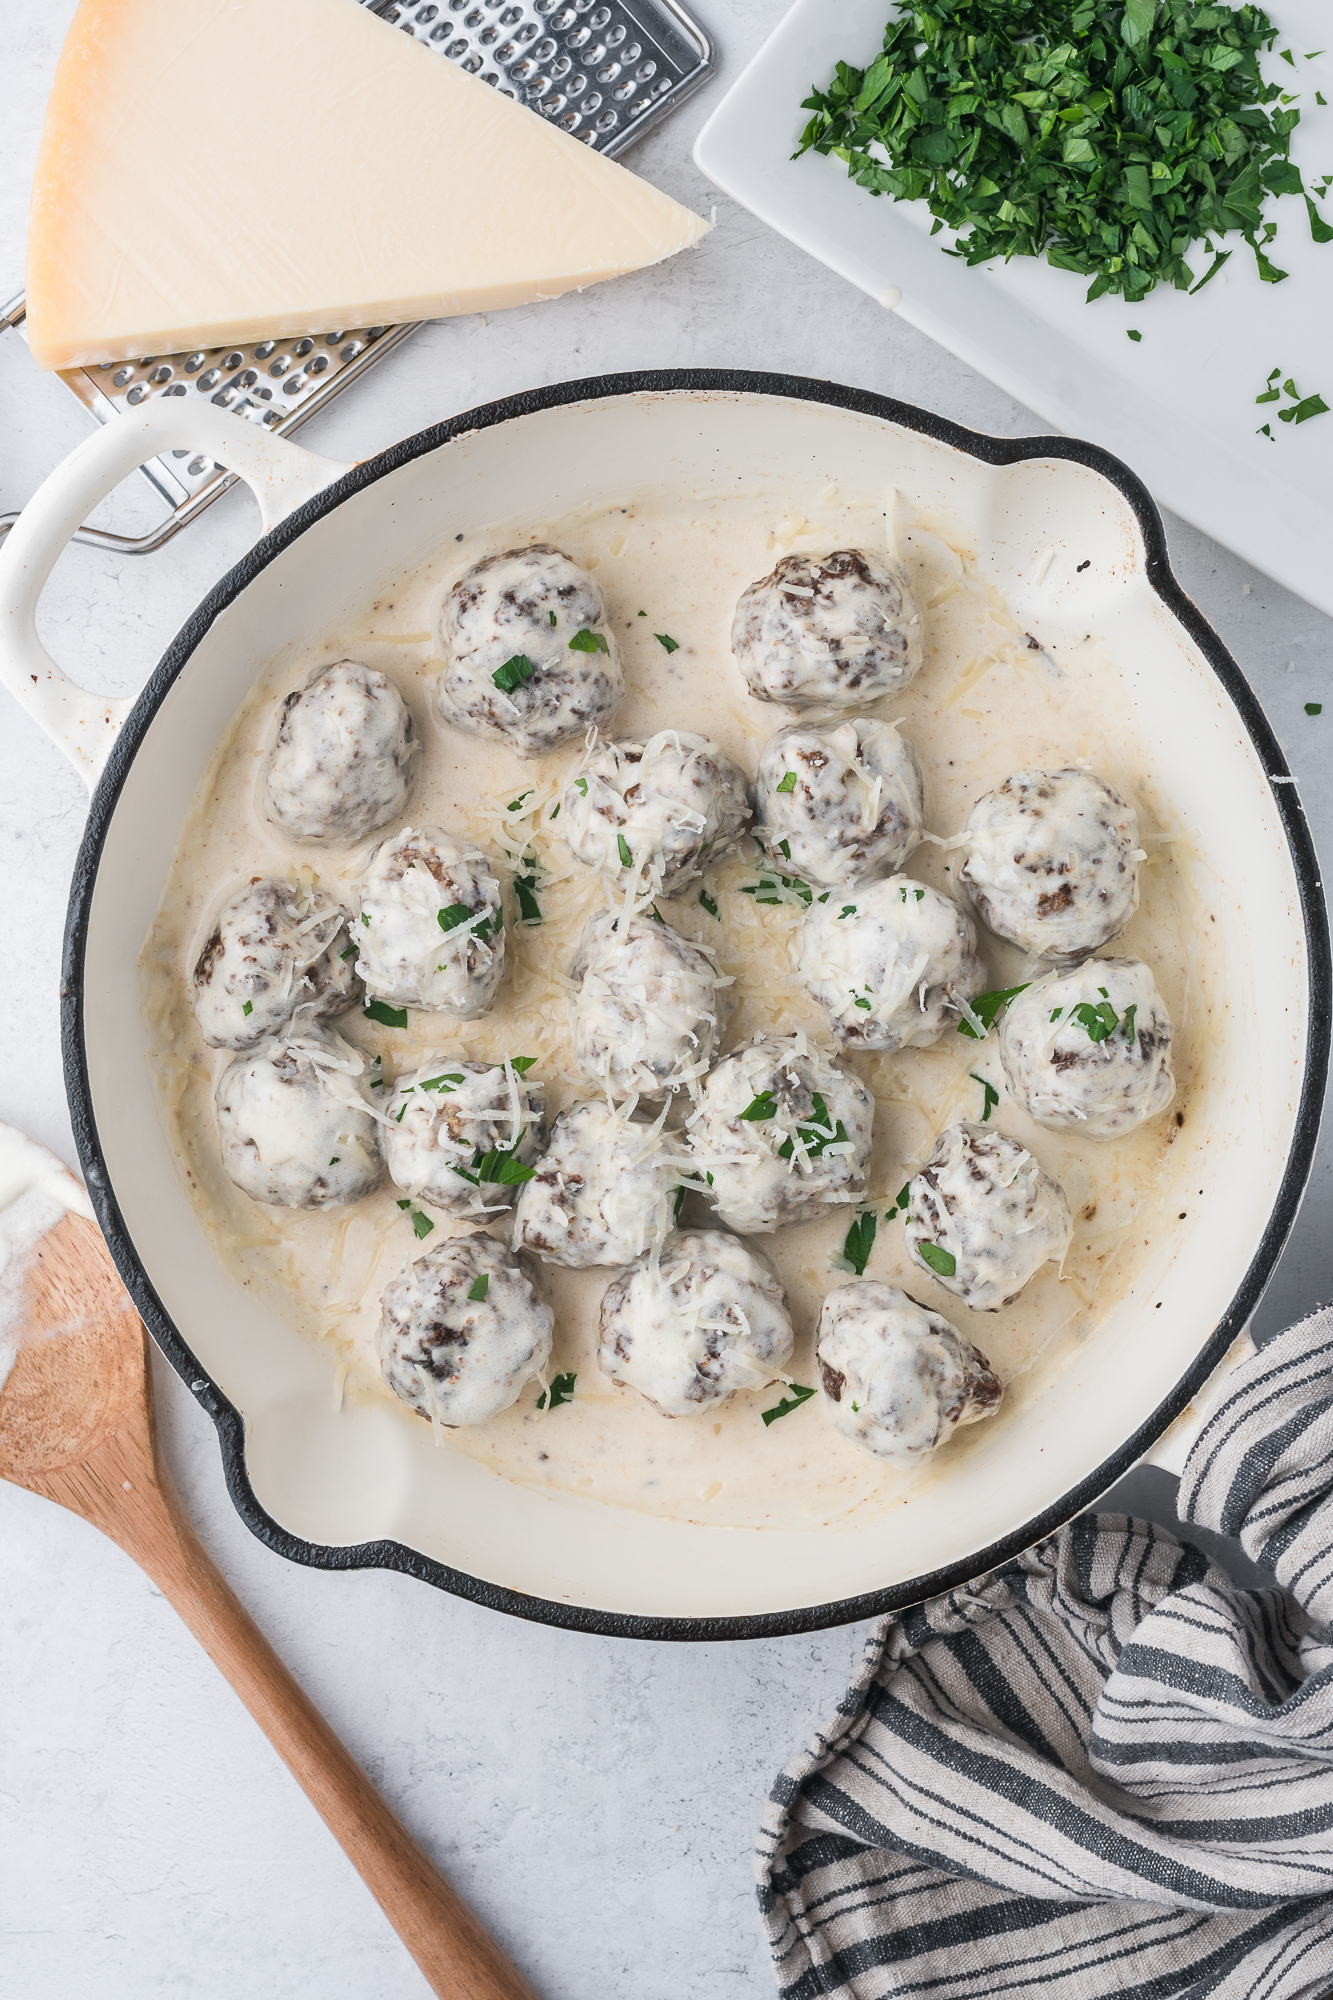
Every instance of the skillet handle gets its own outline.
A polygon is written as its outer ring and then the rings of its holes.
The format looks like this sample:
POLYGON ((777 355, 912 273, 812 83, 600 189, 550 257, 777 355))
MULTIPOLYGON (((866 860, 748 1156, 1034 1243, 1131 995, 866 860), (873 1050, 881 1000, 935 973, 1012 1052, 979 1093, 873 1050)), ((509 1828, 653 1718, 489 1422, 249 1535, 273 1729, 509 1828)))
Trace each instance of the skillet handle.
POLYGON ((204 453, 239 476, 255 495, 265 532, 350 468, 208 404, 186 404, 164 397, 110 420, 59 464, 30 500, 0 546, 0 681, 79 769, 92 790, 133 702, 91 694, 73 683, 44 649, 36 630, 36 604, 59 555, 95 506, 128 474, 164 450, 181 448, 204 453))
POLYGON ((1234 1371, 1257 1352, 1247 1326, 1241 1333, 1197 1394, 1140 1462, 1151 1465, 1180 1477, 1189 1452, 1216 1408, 1228 1391, 1234 1371))

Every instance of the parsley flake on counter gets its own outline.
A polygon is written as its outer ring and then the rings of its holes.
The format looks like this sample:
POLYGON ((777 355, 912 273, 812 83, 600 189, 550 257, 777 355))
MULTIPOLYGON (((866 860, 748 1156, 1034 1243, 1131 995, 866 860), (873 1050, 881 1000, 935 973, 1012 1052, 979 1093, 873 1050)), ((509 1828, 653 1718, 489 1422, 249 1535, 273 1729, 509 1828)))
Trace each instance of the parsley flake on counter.
POLYGON ((622 833, 617 833, 617 847, 621 865, 626 868, 632 868, 634 864, 634 857, 626 839, 622 833))
POLYGON ((925 200, 937 231, 955 232, 944 251, 971 264, 1031 255, 1089 279, 1088 302, 1110 292, 1137 303, 1163 281, 1183 290, 1199 289, 1230 255, 1214 241, 1236 232, 1253 250, 1260 278, 1274 284, 1286 277, 1265 254, 1277 227, 1262 214, 1267 197, 1307 193, 1288 148, 1301 113, 1260 73, 1259 54, 1277 32, 1260 6, 1160 0, 952 0, 947 9, 902 0, 886 27, 882 51, 864 71, 839 61, 831 79, 804 101, 812 115, 797 149, 838 157, 858 186, 896 200, 925 200), (1214 263, 1198 284, 1185 253, 1199 243, 1214 263))
POLYGON ((858 1277, 863 1276, 872 1252, 877 1230, 877 1218, 873 1212, 867 1212, 857 1217, 851 1226, 844 1241, 843 1255, 853 1267, 858 1277))
MULTIPOLYGON (((1280 381, 1282 371, 1279 366, 1270 372, 1264 389, 1255 399, 1257 405, 1279 402, 1284 395, 1290 399, 1287 405, 1275 412, 1280 422, 1301 424, 1321 414, 1328 414, 1330 407, 1318 393, 1302 397, 1292 376, 1280 381)), ((1260 430, 1273 441, 1274 435, 1266 423, 1260 430)), ((1333 240, 1333 229, 1329 229, 1327 240, 1333 240)))
POLYGON ((1322 703, 1314 702, 1307 702, 1304 706, 1306 715, 1315 716, 1322 713, 1322 703))
POLYGON ((787 771, 775 789, 778 794, 789 794, 794 792, 797 780, 797 774, 793 771, 787 771))
MULTIPOLYGON (((576 1372, 568 1372, 556 1376, 553 1380, 549 1394, 549 1408, 554 1409, 573 1401, 576 1378, 576 1372)), ((537 1408, 544 1411, 548 1406, 548 1394, 544 1390, 537 1399, 537 1408)))
POLYGON ((956 1259, 953 1253, 932 1242, 926 1241, 917 1245, 919 1255, 929 1268, 941 1276, 954 1276, 956 1271, 956 1259))
POLYGON ((773 1422, 791 1413, 817 1393, 813 1388, 794 1383, 788 1383, 788 1394, 774 1407, 761 1413, 763 1422, 766 1428, 773 1422))
MULTIPOLYGON (((996 989, 985 992, 972 999, 970 1006, 972 1013, 979 1019, 986 1030, 990 1029, 1002 1007, 1026 990, 1031 981, 1010 989, 996 989)), ((957 1032, 973 1039, 980 1039, 967 1020, 959 1020, 957 1032)))
POLYGON ((999 1104, 999 1094, 989 1081, 975 1073, 969 1073, 971 1080, 982 1086, 984 1106, 982 1116, 982 1122, 988 1122, 992 1111, 999 1104))
POLYGON ((363 1009, 364 1017, 388 1028, 406 1029, 408 1025, 408 1012, 406 1008, 394 1008, 379 1000, 372 1000, 363 1009))
POLYGON ((604 636, 584 627, 568 641, 568 649, 587 653, 600 652, 609 653, 608 642, 604 636))
POLYGON ((244 1016, 248 1017, 253 1011, 253 1003, 248 1000, 243 1003, 243 1007, 242 1011, 244 1016))
POLYGON ((698 900, 700 904, 713 918, 720 920, 719 907, 715 899, 705 890, 700 889, 698 900))
POLYGON ((1142 339, 1142 335, 1140 331, 1135 329, 1127 329, 1127 336, 1132 342, 1139 343, 1142 339))
POLYGON ((506 661, 492 675, 493 684, 503 693, 511 694, 533 677, 536 670, 534 664, 526 655, 518 654, 506 661))
POLYGON ((489 1273, 483 1273, 476 1278, 466 1295, 468 1300, 472 1302, 483 1302, 487 1298, 489 1283, 489 1273))
POLYGON ((667 633, 656 633, 655 637, 669 655, 679 648, 679 643, 667 633))

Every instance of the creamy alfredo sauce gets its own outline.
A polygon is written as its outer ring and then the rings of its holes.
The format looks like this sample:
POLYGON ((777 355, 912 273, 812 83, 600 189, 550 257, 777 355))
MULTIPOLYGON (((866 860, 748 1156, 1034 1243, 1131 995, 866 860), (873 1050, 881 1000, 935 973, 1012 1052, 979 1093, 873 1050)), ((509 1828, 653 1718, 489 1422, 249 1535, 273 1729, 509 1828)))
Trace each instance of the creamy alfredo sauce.
MULTIPOLYGON (((870 1192, 881 1219, 867 1275, 905 1288, 980 1346, 1007 1385, 1000 1424, 1099 1328, 1151 1246, 1178 1223, 1171 1142, 1203 1079, 1212 985, 1185 842, 1141 757, 1114 662, 1091 640, 1054 658, 1032 647, 998 595, 974 576, 963 537, 898 503, 890 524, 882 498, 853 504, 833 490, 787 515, 771 496, 636 494, 618 508, 497 524, 396 580, 349 629, 313 637, 308 653, 276 662, 238 714, 196 798, 140 968, 162 1098, 186 1183, 224 1266, 327 1352, 337 1397, 386 1399, 408 1425, 420 1422, 381 1387, 373 1343, 383 1285, 455 1227, 437 1212, 435 1232, 420 1244, 391 1184, 348 1210, 311 1213, 259 1207, 233 1187, 220 1168, 212 1105, 215 1078, 231 1057, 205 1047, 193 1019, 188 975, 222 905, 249 878, 312 871, 323 888, 349 901, 372 839, 353 849, 295 848, 263 818, 259 785, 280 698, 323 663, 348 656, 388 673, 414 710, 425 749, 404 821, 472 836, 497 862, 512 920, 522 854, 539 856, 541 927, 510 926, 507 973, 492 1014, 469 1024, 413 1011, 407 1031, 382 1030, 354 1010, 333 1025, 397 1076, 437 1052, 538 1057, 552 1113, 593 1088, 574 1071, 567 972, 583 922, 607 900, 601 883, 570 857, 550 813, 583 754, 579 744, 530 760, 439 726, 428 706, 439 601, 452 579, 481 556, 542 539, 597 575, 621 646, 628 692, 607 733, 635 741, 673 725, 711 736, 753 777, 762 745, 791 712, 750 698, 730 654, 728 634, 738 593, 785 552, 896 545, 924 616, 925 664, 910 689, 868 711, 902 723, 924 770, 928 828, 944 836, 959 831, 975 798, 1016 769, 1085 762, 1136 804, 1145 850, 1140 911, 1109 951, 1147 960, 1174 1022, 1177 1093, 1172 1109, 1121 1141, 1099 1143, 1037 1129, 1007 1098, 994 1034, 982 1045, 950 1031, 935 1048, 888 1056, 843 1056, 878 1100, 870 1192), (983 1114, 977 1075, 1001 1092, 993 1122, 1026 1145, 1066 1189, 1077 1226, 1062 1278, 1049 1265, 1000 1313, 973 1313, 905 1260, 901 1221, 883 1215, 946 1123, 983 1114)), ((481 1427, 440 1432, 440 1443, 518 1481, 672 1517, 748 1527, 811 1528, 888 1504, 914 1482, 945 1477, 978 1434, 964 1430, 917 1474, 896 1473, 832 1429, 816 1397, 766 1428, 781 1384, 690 1419, 668 1420, 599 1373, 595 1358, 598 1303, 614 1273, 540 1266, 557 1319, 551 1373, 576 1373, 574 1401, 542 1412, 531 1382, 513 1408, 481 1427)), ((692 888, 662 909, 684 936, 716 945, 740 996, 725 1039, 732 1048, 759 1030, 827 1036, 821 1014, 794 981, 801 908, 763 906, 739 889, 759 874, 751 841, 704 880, 721 913, 715 921, 692 888)), ((849 1275, 834 1262, 856 1209, 839 1208, 822 1220, 755 1239, 785 1284, 797 1330, 792 1379, 814 1384, 813 1338, 823 1295, 849 1275)), ((978 931, 992 987, 1009 987, 1032 975, 1022 953, 978 931)), ((948 892, 962 856, 924 843, 906 865, 909 873, 948 892)), ((709 1226, 711 1210, 689 1195, 681 1226, 709 1226)))

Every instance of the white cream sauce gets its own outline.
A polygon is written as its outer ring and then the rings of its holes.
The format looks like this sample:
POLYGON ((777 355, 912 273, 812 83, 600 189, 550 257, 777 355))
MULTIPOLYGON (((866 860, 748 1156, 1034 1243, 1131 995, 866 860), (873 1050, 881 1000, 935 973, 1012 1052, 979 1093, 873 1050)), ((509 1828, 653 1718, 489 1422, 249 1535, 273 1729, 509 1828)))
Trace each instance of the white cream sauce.
POLYGON ((24 1306, 27 1275, 33 1253, 49 1231, 71 1210, 93 1222, 93 1210, 85 1190, 55 1156, 12 1126, 0 1122, 0 1391, 8 1378, 24 1342, 24 1306))
MULTIPOLYGON (((977 578, 964 535, 885 497, 850 503, 830 490, 783 513, 770 496, 636 493, 617 509, 495 524, 398 579, 354 623, 274 662, 236 717, 196 798, 140 968, 161 1093, 185 1181, 225 1268, 324 1349, 349 1398, 387 1398, 406 1424, 419 1422, 380 1385, 373 1346, 382 1289, 411 1259, 459 1227, 435 1210, 436 1233, 419 1245, 390 1185, 347 1210, 311 1214, 260 1207, 236 1191, 221 1170, 211 1102, 226 1053, 206 1049, 191 1013, 188 973, 221 905, 251 875, 317 874, 321 888, 347 899, 368 848, 298 850, 262 818, 259 784, 280 698, 324 661, 350 657, 388 673, 414 710, 424 748, 406 815, 479 842, 498 864, 510 918, 522 854, 537 853, 542 926, 511 928, 506 977, 493 1013, 468 1023, 414 1011, 406 1031, 383 1030, 352 1012, 337 1025, 395 1077, 445 1046, 478 1060, 535 1055, 552 1114, 591 1088, 573 1069, 568 970, 582 926, 608 893, 565 849, 550 815, 583 753, 580 743, 530 760, 439 726, 428 703, 437 609, 446 586, 478 557, 541 539, 596 574, 624 660, 628 692, 607 733, 642 742, 659 729, 681 727, 710 736, 753 777, 762 745, 792 714, 749 697, 728 648, 736 597, 784 552, 890 547, 904 564, 922 612, 926 660, 913 685, 869 710, 901 725, 921 759, 931 832, 956 834, 977 797, 1017 769, 1086 763, 1136 805, 1145 850, 1141 907, 1111 950, 1149 963, 1175 1026, 1176 1100, 1169 1111, 1123 1139, 1105 1144, 1036 1128, 1007 1098, 995 1035, 982 1046, 951 1031, 932 1049, 845 1058, 878 1100, 870 1186, 881 1220, 867 1276, 908 1290, 982 1349, 1008 1386, 1000 1424, 1100 1327, 1141 1264, 1185 1208, 1169 1143, 1205 1088, 1210 1019, 1218 988, 1186 839, 1172 821, 1165 775, 1147 767, 1115 664, 1095 640, 1052 655, 1032 648, 999 596, 977 578), (1027 1147, 1067 1191, 1076 1226, 1063 1277, 1050 1265, 1002 1313, 973 1314, 906 1261, 901 1222, 883 1214, 948 1122, 982 1116, 976 1073, 1002 1093, 993 1122, 1027 1147)), ((981 1428, 963 1433, 919 1473, 896 1472, 835 1432, 815 1397, 767 1428, 760 1419, 782 1390, 748 1392, 696 1419, 666 1420, 596 1368, 597 1307, 615 1273, 539 1267, 557 1318, 551 1372, 577 1374, 574 1401, 539 1412, 536 1384, 487 1425, 444 1433, 445 1444, 511 1479, 668 1516, 749 1527, 808 1528, 890 1504, 910 1482, 946 1476, 981 1428)), ((714 945, 739 997, 724 1046, 796 1029, 827 1039, 822 1016, 794 980, 801 906, 762 906, 738 889, 759 874, 751 842, 704 877, 721 921, 698 902, 698 885, 661 909, 685 937, 714 945)), ((839 1255, 853 1208, 755 1240, 785 1284, 797 1331, 792 1379, 813 1384, 813 1336, 824 1294, 847 1276, 839 1255)), ((995 988, 1033 976, 1023 954, 981 932, 979 944, 995 988)), ((959 852, 923 844, 906 872, 947 892, 954 886, 959 852)), ((711 1210, 689 1196, 681 1227, 711 1227, 711 1210)))

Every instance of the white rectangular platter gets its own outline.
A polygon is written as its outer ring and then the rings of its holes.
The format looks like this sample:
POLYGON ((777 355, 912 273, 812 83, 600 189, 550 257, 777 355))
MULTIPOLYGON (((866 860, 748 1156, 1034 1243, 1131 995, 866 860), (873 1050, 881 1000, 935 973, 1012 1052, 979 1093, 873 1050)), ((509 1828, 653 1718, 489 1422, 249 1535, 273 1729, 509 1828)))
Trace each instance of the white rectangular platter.
MULTIPOLYGON (((1085 305, 1087 280, 1034 259, 975 269, 944 254, 924 202, 898 203, 858 188, 835 157, 791 158, 809 114, 800 107, 814 85, 824 86, 839 59, 864 68, 879 51, 892 0, 798 0, 699 134, 695 162, 714 183, 763 220, 974 367, 1060 430, 1096 442, 1128 462, 1164 504, 1327 613, 1333 606, 1333 415, 1258 431, 1275 408, 1254 403, 1273 367, 1333 404, 1333 245, 1314 245, 1301 199, 1288 196, 1265 209, 1280 225, 1269 253, 1289 277, 1279 285, 1261 283, 1249 248, 1235 238, 1233 256, 1206 289, 1193 297, 1161 286, 1137 306, 1109 296, 1085 305)), ((1308 185, 1333 169, 1333 32, 1322 0, 1274 0, 1269 10, 1280 34, 1264 73, 1297 93, 1301 118, 1291 153, 1308 185), (1279 59, 1286 46, 1297 55, 1294 70, 1279 59), (1311 63, 1304 54, 1327 45, 1327 53, 1311 63)), ((1208 261, 1201 248, 1193 264, 1201 276, 1208 261)))

